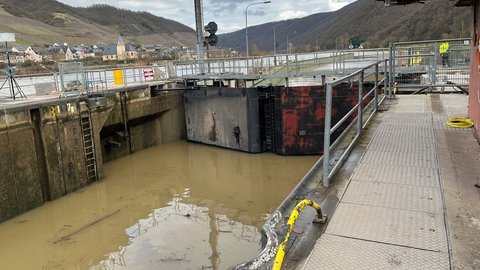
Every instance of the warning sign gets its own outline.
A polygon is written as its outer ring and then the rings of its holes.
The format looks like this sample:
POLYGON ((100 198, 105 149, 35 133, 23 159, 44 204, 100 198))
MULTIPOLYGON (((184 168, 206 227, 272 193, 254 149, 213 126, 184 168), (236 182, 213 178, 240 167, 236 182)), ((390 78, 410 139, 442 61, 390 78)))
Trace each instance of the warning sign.
POLYGON ((114 70, 114 84, 117 85, 123 85, 124 83, 123 70, 114 70))
POLYGON ((142 70, 144 71, 143 72, 144 80, 146 81, 150 80, 154 80, 154 77, 155 73, 153 68, 146 68, 142 70))

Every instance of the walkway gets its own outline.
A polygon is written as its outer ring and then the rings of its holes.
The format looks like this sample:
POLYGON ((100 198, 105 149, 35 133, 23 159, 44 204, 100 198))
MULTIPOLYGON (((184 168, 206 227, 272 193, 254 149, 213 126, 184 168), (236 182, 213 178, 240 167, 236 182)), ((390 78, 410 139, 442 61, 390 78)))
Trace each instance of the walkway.
MULTIPOLYGON (((418 95, 416 96, 398 96, 398 104, 391 107, 384 117, 351 178, 349 183, 325 232, 318 241, 306 262, 303 270, 324 269, 450 269, 455 256, 449 256, 450 245, 446 201, 444 193, 445 175, 455 175, 455 166, 448 162, 443 162, 441 155, 450 157, 449 152, 455 151, 454 145, 448 149, 442 136, 449 134, 455 136, 463 134, 466 140, 475 142, 472 129, 466 130, 455 129, 444 126, 444 122, 452 115, 466 115, 466 95, 418 95)), ((475 150, 469 155, 465 154, 465 163, 473 162, 473 166, 479 167, 480 162, 471 155, 479 156, 478 144, 473 143, 470 147, 475 150)), ((472 185, 466 188, 474 191, 472 209, 478 217, 479 213, 478 206, 479 199, 478 192, 472 185)), ((479 246, 473 248, 472 252, 480 250, 479 246)), ((466 141, 460 141, 456 144, 465 145, 466 141)), ((467 231, 470 224, 464 224, 467 231)), ((459 260, 466 260, 459 255, 459 260)))

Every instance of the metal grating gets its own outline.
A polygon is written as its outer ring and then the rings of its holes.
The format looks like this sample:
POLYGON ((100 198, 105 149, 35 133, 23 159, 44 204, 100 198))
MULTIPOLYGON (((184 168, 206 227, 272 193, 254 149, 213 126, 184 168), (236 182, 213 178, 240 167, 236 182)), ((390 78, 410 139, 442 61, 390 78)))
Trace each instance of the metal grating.
POLYGON ((436 150, 434 146, 429 144, 426 144, 425 141, 418 140, 414 140, 411 142, 404 140, 400 140, 394 141, 387 137, 380 137, 373 140, 371 144, 368 146, 368 150, 380 151, 391 152, 435 152, 436 150))
POLYGON ((395 152, 373 151, 374 150, 366 152, 361 162, 362 163, 393 165, 416 167, 437 168, 438 164, 435 152, 414 152, 413 153, 407 152, 395 152))
POLYGON ((425 113, 427 108, 426 96, 423 96, 420 98, 413 96, 402 96, 399 100, 399 101, 395 110, 395 113, 400 113, 404 112, 409 113, 425 113))
POLYGON ((408 107, 400 106, 396 106, 398 107, 395 109, 396 114, 397 113, 407 112, 412 113, 422 113, 426 112, 426 106, 424 105, 411 105, 408 107))
POLYGON ((326 233, 334 235, 361 239, 378 242, 433 251, 437 251, 448 252, 447 242, 443 214, 419 212, 379 207, 358 205, 345 203, 340 203, 334 214, 330 223, 327 228, 326 233))
POLYGON ((399 209, 424 212, 443 213, 443 204, 441 194, 439 188, 413 186, 405 185, 400 185, 388 183, 371 182, 363 181, 351 181, 349 187, 343 197, 342 202, 356 204, 385 207, 399 209))
POLYGON ((348 186, 324 234, 317 243, 314 250, 307 260, 305 269, 450 269, 450 263, 444 215, 444 208, 439 177, 437 149, 434 126, 438 125, 438 118, 430 112, 426 113, 427 107, 427 96, 401 96, 394 113, 386 113, 369 144, 365 153, 356 168, 348 186))
POLYGON ((406 167, 401 167, 394 165, 387 166, 378 164, 359 164, 355 171, 354 175, 352 176, 352 180, 363 181, 370 181, 386 183, 394 183, 399 184, 432 187, 439 187, 439 177, 438 170, 434 168, 406 167))
POLYGON ((303 270, 316 270, 320 269, 337 270, 351 269, 360 270, 382 269, 407 270, 449 270, 449 260, 448 253, 427 251, 396 246, 336 236, 325 234, 321 238, 317 243, 318 248, 314 250, 307 260, 306 266, 303 270))
POLYGON ((420 129, 416 129, 412 126, 387 125, 383 129, 379 129, 375 134, 374 138, 371 140, 374 140, 379 137, 382 138, 387 138, 392 141, 396 141, 401 140, 410 142, 411 141, 415 142, 419 140, 430 142, 432 144, 434 144, 434 134, 432 129, 424 130, 420 129))
POLYGON ((391 124, 401 126, 430 126, 432 122, 431 115, 429 114, 406 113, 401 113, 403 114, 393 114, 385 116, 385 117, 382 121, 382 126, 386 124, 391 124))

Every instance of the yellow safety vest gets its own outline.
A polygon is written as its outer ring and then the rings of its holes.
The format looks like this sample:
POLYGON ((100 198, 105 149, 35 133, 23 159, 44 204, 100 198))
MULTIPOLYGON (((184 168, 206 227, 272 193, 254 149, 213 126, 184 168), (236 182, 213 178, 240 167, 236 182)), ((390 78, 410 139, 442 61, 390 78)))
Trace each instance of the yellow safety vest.
POLYGON ((449 49, 449 43, 447 42, 443 42, 440 46, 440 50, 439 48, 440 53, 447 53, 449 49))

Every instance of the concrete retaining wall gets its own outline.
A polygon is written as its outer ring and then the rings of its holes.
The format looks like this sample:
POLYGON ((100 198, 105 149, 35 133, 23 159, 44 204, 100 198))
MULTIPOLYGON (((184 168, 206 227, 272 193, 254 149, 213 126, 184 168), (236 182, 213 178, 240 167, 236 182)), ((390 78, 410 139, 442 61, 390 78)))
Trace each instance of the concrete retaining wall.
POLYGON ((153 146, 161 143, 180 139, 185 133, 185 126, 183 100, 183 92, 177 92, 151 97, 149 87, 122 90, 103 99, 101 103, 91 102, 85 98, 53 101, 42 104, 34 104, 0 111, 0 222, 42 205, 45 201, 53 200, 84 187, 94 180, 87 177, 86 164, 81 117, 90 116, 95 152, 95 156, 98 178, 103 178, 103 162, 108 160, 153 146), (128 136, 120 136, 125 142, 114 155, 105 152, 106 141, 113 139, 111 135, 125 130, 126 126, 128 136), (110 130, 109 136, 101 137, 105 130, 110 130))
POLYGON ((185 111, 183 103, 183 91, 178 91, 166 93, 156 96, 151 97, 149 89, 138 89, 125 92, 121 91, 117 93, 114 98, 116 102, 104 125, 101 135, 102 156, 106 162, 159 144, 181 139, 186 137, 185 118, 185 111))
POLYGON ((41 205, 43 201, 40 182, 38 180, 38 165, 36 161, 35 143, 33 137, 33 129, 31 122, 29 111, 18 111, 14 113, 6 114, 0 111, 0 211, 0 222, 41 205))

